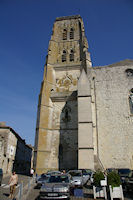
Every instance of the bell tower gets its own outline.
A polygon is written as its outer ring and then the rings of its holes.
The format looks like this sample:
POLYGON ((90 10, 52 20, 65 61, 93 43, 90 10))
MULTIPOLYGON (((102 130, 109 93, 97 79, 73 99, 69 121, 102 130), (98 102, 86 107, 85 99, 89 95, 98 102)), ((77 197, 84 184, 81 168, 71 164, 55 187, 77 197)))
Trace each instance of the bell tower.
POLYGON ((49 42, 48 53, 45 66, 44 67, 44 75, 39 96, 38 105, 37 122, 36 126, 35 147, 34 166, 38 174, 45 172, 48 170, 69 169, 74 169, 78 168, 78 159, 79 152, 78 143, 78 92, 77 94, 78 86, 78 80, 83 69, 86 75, 89 73, 89 68, 91 68, 91 64, 90 55, 88 51, 88 45, 87 40, 85 36, 83 23, 82 18, 78 15, 74 16, 60 17, 55 20, 53 27, 53 32, 51 38, 49 42))

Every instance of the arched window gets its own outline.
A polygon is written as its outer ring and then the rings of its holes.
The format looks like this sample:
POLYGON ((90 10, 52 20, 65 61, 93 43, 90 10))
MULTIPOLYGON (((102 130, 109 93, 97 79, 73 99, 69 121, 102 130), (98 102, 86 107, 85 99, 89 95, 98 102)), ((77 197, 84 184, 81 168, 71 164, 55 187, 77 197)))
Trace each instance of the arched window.
POLYGON ((74 39, 74 29, 72 27, 70 30, 70 39, 74 39))
POLYGON ((69 57, 70 61, 74 61, 74 51, 72 50, 71 49, 69 57))
POLYGON ((67 30, 65 28, 63 31, 63 40, 67 40, 67 30))
POLYGON ((129 98, 130 112, 132 115, 133 113, 133 87, 130 91, 129 98))
POLYGON ((66 62, 66 52, 67 51, 63 50, 62 58, 62 62, 66 62))

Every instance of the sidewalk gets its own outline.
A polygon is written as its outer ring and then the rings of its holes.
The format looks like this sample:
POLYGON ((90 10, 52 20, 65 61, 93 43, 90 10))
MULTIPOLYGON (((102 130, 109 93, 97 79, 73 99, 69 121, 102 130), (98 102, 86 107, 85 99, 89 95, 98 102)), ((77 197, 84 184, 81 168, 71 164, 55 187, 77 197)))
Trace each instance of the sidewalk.
MULTIPOLYGON (((34 182, 33 178, 29 177, 30 176, 20 175, 18 173, 18 185, 16 189, 16 194, 15 196, 17 200, 21 200, 19 199, 23 200, 23 196, 31 190, 32 186, 32 183, 34 186, 34 182), (21 193, 20 195, 20 191, 21 189, 21 193)), ((10 176, 9 174, 5 176, 4 177, 2 181, 2 184, 0 188, 0 200, 7 200, 7 199, 9 200, 9 191, 10 189, 8 183, 10 176)))

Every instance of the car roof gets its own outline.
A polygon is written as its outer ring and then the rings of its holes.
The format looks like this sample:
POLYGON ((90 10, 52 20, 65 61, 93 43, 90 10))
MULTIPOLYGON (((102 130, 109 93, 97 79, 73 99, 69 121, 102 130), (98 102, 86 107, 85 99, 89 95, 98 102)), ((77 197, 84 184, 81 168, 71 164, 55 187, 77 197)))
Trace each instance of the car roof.
POLYGON ((53 174, 50 176, 68 176, 68 174, 53 174))
POLYGON ((70 170, 67 172, 81 172, 83 171, 79 169, 77 170, 70 170))

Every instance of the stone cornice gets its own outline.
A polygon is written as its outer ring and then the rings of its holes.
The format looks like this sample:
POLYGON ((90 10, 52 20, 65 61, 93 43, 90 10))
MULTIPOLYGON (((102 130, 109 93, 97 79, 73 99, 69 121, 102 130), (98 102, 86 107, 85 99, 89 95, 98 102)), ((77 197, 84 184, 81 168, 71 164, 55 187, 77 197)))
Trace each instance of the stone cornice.
POLYGON ((69 91, 67 92, 52 92, 50 97, 53 102, 59 102, 70 101, 71 100, 72 101, 77 99, 77 92, 75 91, 69 91))
POLYGON ((57 71, 66 71, 66 69, 69 70, 67 69, 72 70, 78 70, 76 69, 80 70, 81 68, 81 63, 73 64, 72 63, 70 64, 67 63, 63 65, 61 64, 49 64, 51 63, 47 64, 47 66, 51 66, 57 71))
POLYGON ((69 20, 74 19, 82 19, 80 15, 74 15, 70 16, 67 16, 57 17, 55 21, 69 20))

